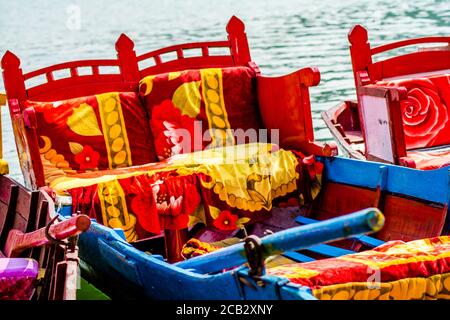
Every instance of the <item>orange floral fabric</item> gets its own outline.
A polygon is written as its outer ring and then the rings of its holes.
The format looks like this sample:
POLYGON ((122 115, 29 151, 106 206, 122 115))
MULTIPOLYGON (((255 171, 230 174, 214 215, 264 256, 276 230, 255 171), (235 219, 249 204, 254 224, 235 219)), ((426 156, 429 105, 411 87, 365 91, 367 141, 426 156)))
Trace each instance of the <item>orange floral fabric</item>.
POLYGON ((226 148, 219 148, 196 153, 179 155, 161 162, 141 166, 81 174, 52 185, 53 189, 58 192, 68 192, 72 196, 73 210, 87 214, 106 226, 124 229, 128 241, 134 241, 159 233, 163 229, 181 229, 201 223, 220 230, 234 230, 252 222, 260 221, 269 217, 273 206, 283 203, 287 203, 289 198, 311 199, 311 189, 316 190, 320 185, 321 166, 317 166, 313 171, 307 168, 314 168, 314 161, 309 157, 305 163, 301 154, 283 150, 269 144, 247 144, 226 148), (222 163, 224 153, 228 154, 237 150, 243 156, 234 162, 222 163))
POLYGON ((181 252, 184 259, 188 259, 193 257, 202 255, 211 252, 218 250, 220 248, 194 238, 192 238, 184 245, 181 252))
POLYGON ((381 298, 385 294, 384 298, 403 299, 414 297, 418 299, 427 298, 435 298, 439 295, 446 295, 450 299, 450 237, 444 236, 435 238, 412 241, 407 243, 400 241, 389 242, 372 250, 334 258, 315 261, 301 264, 297 263, 274 267, 268 270, 268 274, 287 277, 291 282, 310 287, 318 298, 328 299, 337 295, 335 299, 381 298))
POLYGON ((148 125, 148 119, 137 94, 130 92, 113 92, 89 96, 54 102, 47 102, 25 101, 25 107, 33 109, 36 115, 38 140, 46 181, 48 183, 59 177, 77 173, 137 165, 148 163, 156 160, 152 145, 152 138, 148 125))
POLYGON ((154 137, 155 148, 158 158, 162 160, 176 154, 203 150, 206 146, 218 146, 231 145, 235 143, 244 143, 249 141, 237 141, 228 130, 233 129, 241 129, 245 131, 249 129, 257 130, 262 127, 257 106, 255 86, 255 74, 252 69, 245 67, 233 67, 233 68, 189 70, 147 76, 140 81, 140 92, 150 118, 150 124, 154 137), (189 135, 190 139, 185 138, 186 131, 189 135), (210 135, 204 135, 210 129, 210 135))
POLYGON ((407 89, 407 99, 401 102, 401 108, 403 116, 403 125, 405 136, 405 141, 407 149, 412 149, 436 146, 450 144, 450 74, 443 74, 445 75, 426 77, 422 78, 379 82, 377 84, 389 86, 404 87, 407 89))

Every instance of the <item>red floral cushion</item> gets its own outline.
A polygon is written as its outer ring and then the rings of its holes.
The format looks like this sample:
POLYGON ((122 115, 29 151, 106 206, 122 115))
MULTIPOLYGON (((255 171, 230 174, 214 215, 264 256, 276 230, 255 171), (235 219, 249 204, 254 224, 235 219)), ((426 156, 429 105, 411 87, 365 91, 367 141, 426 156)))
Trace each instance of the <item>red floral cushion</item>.
MULTIPOLYGON (((303 199, 313 198, 318 192, 323 167, 311 157, 304 158, 302 154, 283 150, 271 144, 242 144, 223 150, 217 149, 179 155, 160 162, 139 166, 85 173, 56 181, 51 186, 58 194, 69 193, 72 198, 72 208, 95 218, 98 222, 110 227, 123 229, 127 240, 131 242, 160 233, 161 229, 182 229, 201 223, 222 231, 230 231, 235 230, 246 224, 264 220, 270 216, 272 207, 291 198, 298 199, 299 193, 304 193, 303 199), (224 155, 233 153, 241 156, 234 161, 229 163, 224 155)), ((292 205, 299 204, 296 200, 292 205)))
POLYGON ((368 300, 450 299, 450 239, 447 235, 435 238, 417 240, 405 243, 401 241, 394 241, 388 242, 374 249, 350 255, 304 263, 295 263, 278 266, 267 270, 268 275, 274 275, 288 278, 291 282, 311 288, 314 295, 319 299, 346 300, 368 300))
POLYGON ((405 87, 408 92, 407 100, 401 102, 401 108, 403 116, 403 125, 405 136, 405 141, 407 149, 411 149, 429 147, 450 144, 450 117, 449 113, 450 101, 450 75, 444 75, 412 79, 389 81, 391 82, 379 82, 378 84, 390 86, 398 86, 405 87))
POLYGON ((25 101, 25 106, 34 109, 37 122, 37 133, 46 182, 48 183, 59 177, 69 174, 137 165, 148 163, 156 160, 152 145, 152 139, 148 124, 148 119, 137 94, 132 92, 112 92, 102 94, 76 98, 62 101, 50 102, 25 101))
POLYGON ((245 67, 232 67, 234 68, 190 70, 153 75, 143 78, 140 83, 140 92, 151 120, 150 124, 155 140, 155 150, 159 159, 164 159, 176 154, 202 150, 208 146, 222 146, 250 142, 237 140, 229 129, 258 129, 262 127, 259 117, 255 92, 255 73, 252 69, 245 67), (206 133, 210 129, 210 136, 206 133))

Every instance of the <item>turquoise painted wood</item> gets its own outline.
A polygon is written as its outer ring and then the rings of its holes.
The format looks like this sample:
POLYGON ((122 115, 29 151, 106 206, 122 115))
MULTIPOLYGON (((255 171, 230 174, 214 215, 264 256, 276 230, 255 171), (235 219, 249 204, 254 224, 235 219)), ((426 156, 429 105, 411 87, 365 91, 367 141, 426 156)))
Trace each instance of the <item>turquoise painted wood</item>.
POLYGON ((289 251, 282 254, 282 255, 288 258, 297 262, 311 262, 317 260, 313 258, 298 252, 293 251, 289 251))
MULTIPOLYGON (((196 270, 191 270, 189 265, 176 264, 172 265, 161 260, 160 256, 150 255, 136 249, 125 241, 122 233, 103 226, 94 221, 88 231, 80 237, 79 242, 81 258, 106 277, 118 283, 123 282, 123 288, 130 288, 140 292, 144 295, 155 299, 245 299, 253 298, 264 299, 276 299, 287 298, 294 299, 311 298, 310 289, 293 286, 283 277, 265 276, 260 279, 266 284, 262 287, 257 285, 249 291, 246 284, 242 284, 239 278, 247 275, 247 268, 243 267, 228 271, 215 274, 198 273, 203 270, 207 270, 206 265, 214 264, 218 270, 219 263, 226 266, 223 261, 235 259, 233 265, 247 261, 241 250, 241 246, 232 246, 221 250, 220 256, 228 256, 226 260, 197 259, 196 270)), ((288 249, 301 248, 320 241, 334 240, 339 237, 353 235, 352 231, 360 234, 380 227, 382 216, 376 209, 371 209, 352 214, 347 217, 342 217, 318 223, 313 226, 303 226, 268 236, 263 238, 263 242, 272 249, 267 249, 267 253, 283 252, 288 249)), ((212 256, 214 252, 202 257, 212 256)))
POLYGON ((329 245, 323 244, 319 244, 308 248, 306 249, 311 252, 320 254, 326 257, 338 257, 344 255, 352 254, 356 252, 349 250, 329 245))
MULTIPOLYGON (((248 276, 247 268, 242 266, 233 270, 213 274, 212 270, 219 271, 224 268, 243 264, 246 260, 242 244, 234 245, 197 258, 193 258, 185 261, 190 263, 180 263, 172 265, 164 261, 158 256, 150 255, 136 249, 125 241, 123 233, 103 226, 94 221, 89 230, 79 238, 80 257, 100 273, 118 283, 123 282, 123 290, 131 289, 140 292, 144 295, 155 299, 285 299, 297 299, 312 298, 309 289, 293 285, 286 278, 270 276, 263 276, 261 280, 266 284, 262 287, 257 285, 249 290, 248 285, 242 283, 239 278, 248 276)), ((265 248, 264 253, 268 255, 307 247, 322 242, 332 241, 340 238, 373 231, 380 228, 383 220, 382 214, 376 209, 368 209, 356 213, 307 226, 301 226, 267 236, 262 239, 265 248)))
MULTIPOLYGON (((331 241, 380 230, 384 222, 383 217, 379 210, 374 208, 359 211, 355 213, 309 225, 301 226, 281 231, 262 238, 263 253, 264 257, 276 254, 280 254, 286 251, 294 251, 308 248, 320 243, 331 241)), ((246 257, 243 243, 239 243, 205 255, 196 257, 177 263, 176 266, 188 269, 193 269, 203 273, 217 272, 246 262, 246 257)))
POLYGON ((376 188, 380 183, 380 175, 384 175, 381 186, 384 191, 405 195, 442 204, 449 204, 450 195, 449 190, 450 183, 449 180, 449 167, 432 170, 418 170, 394 165, 382 164, 375 162, 352 159, 348 159, 337 157, 331 158, 320 158, 325 165, 324 176, 329 181, 371 188, 376 188))
MULTIPOLYGON (((371 247, 376 247, 381 245, 385 243, 384 241, 368 236, 364 235, 359 235, 361 236, 352 237, 349 239, 353 239, 363 243, 363 244, 367 245, 371 247)), ((320 222, 317 220, 301 216, 299 216, 295 219, 297 223, 304 224, 310 224, 320 222)))

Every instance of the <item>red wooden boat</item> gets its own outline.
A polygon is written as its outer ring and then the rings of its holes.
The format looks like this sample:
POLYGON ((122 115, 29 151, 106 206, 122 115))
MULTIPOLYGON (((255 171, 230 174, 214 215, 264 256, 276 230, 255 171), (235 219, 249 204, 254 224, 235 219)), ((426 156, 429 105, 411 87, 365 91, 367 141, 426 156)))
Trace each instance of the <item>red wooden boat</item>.
POLYGON ((404 40, 371 48, 367 32, 361 25, 356 25, 349 33, 350 50, 358 101, 346 101, 321 114, 323 119, 345 154, 355 159, 365 159, 395 164, 425 170, 447 166, 450 162, 450 44, 450 37, 430 37, 404 40), (427 48, 419 48, 418 52, 413 52, 392 56, 391 50, 405 49, 404 47, 426 44, 427 48), (374 56, 387 53, 391 54, 389 58, 374 60, 374 56), (430 47, 431 43, 441 45, 430 47))

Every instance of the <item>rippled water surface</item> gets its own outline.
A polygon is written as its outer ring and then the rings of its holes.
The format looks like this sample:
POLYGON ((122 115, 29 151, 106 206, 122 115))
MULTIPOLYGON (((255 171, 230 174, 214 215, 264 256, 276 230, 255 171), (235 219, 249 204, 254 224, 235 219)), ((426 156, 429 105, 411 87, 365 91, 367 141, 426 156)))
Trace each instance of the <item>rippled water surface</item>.
MULTIPOLYGON (((320 112, 331 107, 339 101, 354 96, 353 82, 348 51, 347 33, 353 25, 358 23, 367 27, 372 45, 413 37, 450 34, 450 1, 426 0, 409 1, 355 0, 342 1, 332 0, 308 1, 304 0, 214 1, 187 0, 159 1, 130 0, 114 1, 85 0, 73 1, 20 1, 0 0, 0 55, 9 49, 20 57, 25 72, 41 67, 70 60, 115 57, 114 43, 121 32, 128 34, 135 42, 138 54, 172 44, 194 41, 225 39, 225 26, 229 18, 234 14, 244 20, 253 58, 265 74, 276 75, 287 73, 306 66, 318 66, 321 72, 321 83, 311 91, 311 96, 316 137, 321 140, 329 140, 331 136, 320 118, 320 112), (79 9, 80 15, 79 30, 69 16, 79 9)), ((8 112, 6 108, 2 110, 4 155, 9 162, 11 174, 20 181, 21 178, 8 112)), ((3 82, 0 87, 3 92, 3 82)))

